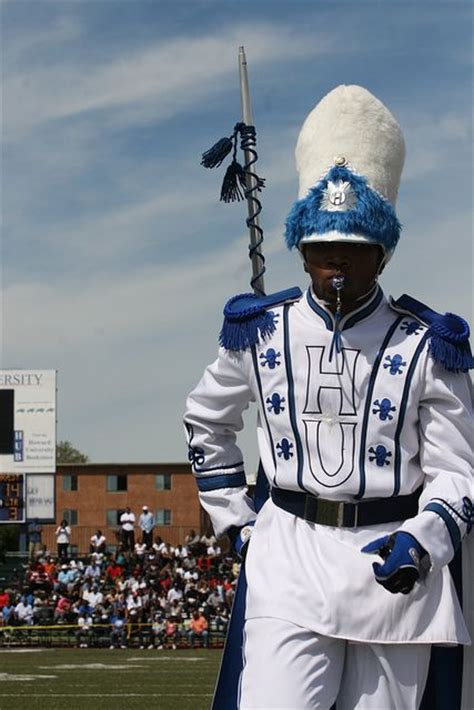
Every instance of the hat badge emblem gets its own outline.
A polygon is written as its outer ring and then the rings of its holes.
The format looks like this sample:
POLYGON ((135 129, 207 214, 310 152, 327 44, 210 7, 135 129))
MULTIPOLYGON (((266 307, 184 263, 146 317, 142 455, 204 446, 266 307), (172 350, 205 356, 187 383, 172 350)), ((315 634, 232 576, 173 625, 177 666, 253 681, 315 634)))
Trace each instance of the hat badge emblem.
POLYGON ((323 191, 320 207, 321 210, 334 212, 335 211, 346 211, 354 208, 356 204, 357 200, 355 193, 349 181, 334 181, 336 182, 328 181, 327 186, 323 191))

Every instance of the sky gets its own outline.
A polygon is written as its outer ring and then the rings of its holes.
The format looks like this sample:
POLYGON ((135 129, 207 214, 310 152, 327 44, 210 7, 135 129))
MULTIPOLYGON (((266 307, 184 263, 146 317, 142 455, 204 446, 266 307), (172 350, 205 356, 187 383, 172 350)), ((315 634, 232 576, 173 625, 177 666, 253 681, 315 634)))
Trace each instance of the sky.
MULTIPOLYGON (((187 460, 181 420, 185 399, 215 356, 224 303, 234 294, 251 290, 245 203, 226 205, 218 201, 223 172, 200 167, 201 153, 232 130, 240 115, 238 48, 245 45, 258 150, 258 173, 267 180, 262 198, 266 293, 307 283, 298 255, 287 250, 283 241, 284 222, 298 191, 293 149, 304 118, 326 93, 339 84, 361 84, 381 99, 397 117, 405 136, 408 152, 396 211, 404 227, 399 246, 380 282, 388 295, 410 294, 438 310, 455 312, 472 319, 472 3, 455 0, 366 1, 236 0, 80 0, 47 1, 1 1, 2 140, 1 165, 1 368, 57 369, 58 375, 58 440, 69 440, 95 462, 179 462, 187 460)), ((248 412, 241 442, 249 473, 256 464, 255 411, 248 412)))

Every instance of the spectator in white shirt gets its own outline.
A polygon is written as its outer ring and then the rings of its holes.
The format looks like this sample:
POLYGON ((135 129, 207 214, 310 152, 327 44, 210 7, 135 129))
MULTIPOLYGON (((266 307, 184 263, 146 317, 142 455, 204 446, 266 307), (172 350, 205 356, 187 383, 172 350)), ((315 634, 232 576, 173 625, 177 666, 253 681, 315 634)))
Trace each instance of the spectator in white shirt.
POLYGON ((142 509, 142 512, 139 517, 139 526, 142 532, 142 536, 143 542, 146 546, 151 548, 153 541, 153 530, 155 523, 153 514, 145 504, 142 509))
POLYGON ((144 541, 145 540, 140 540, 135 543, 134 550, 136 556, 141 560, 143 560, 145 556, 147 548, 147 546, 144 541))
POLYGON ((67 559, 68 553, 68 547, 70 542, 71 534, 71 529, 66 519, 63 519, 60 524, 57 528, 55 532, 57 544, 57 550, 58 558, 63 561, 67 559))
POLYGON ((135 516, 130 507, 126 507, 126 510, 120 515, 121 533, 121 538, 123 547, 125 551, 133 552, 135 544, 134 528, 135 524, 135 516))
POLYGON ((90 542, 90 553, 105 553, 106 549, 106 538, 103 534, 101 530, 97 530, 95 534, 91 537, 90 542))
POLYGON ((14 610, 17 620, 19 624, 33 624, 33 609, 31 605, 21 596, 20 600, 15 607, 14 610))
POLYGON ((187 547, 180 544, 178 544, 174 551, 174 557, 180 559, 184 559, 188 557, 188 551, 187 547))
POLYGON ((93 612, 96 607, 103 602, 103 594, 99 590, 98 586, 94 584, 91 590, 83 594, 83 599, 87 602, 90 612, 93 612))
POLYGON ((168 592, 167 597, 168 602, 171 604, 176 601, 180 601, 181 600, 183 596, 183 592, 182 591, 179 587, 177 582, 175 582, 168 592))

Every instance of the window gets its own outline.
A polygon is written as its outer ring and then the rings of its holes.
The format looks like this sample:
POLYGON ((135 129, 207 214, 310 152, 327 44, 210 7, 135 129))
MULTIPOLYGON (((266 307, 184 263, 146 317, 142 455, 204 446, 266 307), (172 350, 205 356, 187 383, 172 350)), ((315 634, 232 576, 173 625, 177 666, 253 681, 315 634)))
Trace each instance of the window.
POLYGON ((159 474, 155 475, 155 488, 158 490, 171 490, 171 474, 166 473, 164 474, 159 474))
POLYGON ((171 510, 167 509, 157 509, 155 517, 156 525, 171 525, 171 510))
POLYGON ((127 491, 127 474, 123 474, 119 475, 107 475, 107 491, 112 492, 127 491))
POLYGON ((78 491, 78 476, 73 474, 64 474, 63 477, 63 491, 78 491))
POLYGON ((106 517, 106 522, 108 527, 117 527, 120 523, 120 517, 123 511, 123 510, 111 509, 107 510, 106 517))
POLYGON ((70 526, 79 524, 78 523, 78 514, 77 510, 67 509, 68 510, 63 510, 62 516, 63 517, 61 518, 66 520, 70 526))

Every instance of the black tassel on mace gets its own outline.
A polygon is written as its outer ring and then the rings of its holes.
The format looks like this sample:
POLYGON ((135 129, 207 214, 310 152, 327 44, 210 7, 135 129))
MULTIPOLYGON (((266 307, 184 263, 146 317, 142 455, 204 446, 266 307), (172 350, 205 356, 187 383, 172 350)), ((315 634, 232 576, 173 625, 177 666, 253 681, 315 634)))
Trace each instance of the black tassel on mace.
POLYGON ((245 172, 241 164, 234 160, 227 168, 222 184, 220 200, 227 203, 237 201, 244 199, 244 193, 246 186, 245 172))
MULTIPOLYGON (((254 128, 243 123, 237 123, 231 137, 223 137, 202 155, 201 165, 207 168, 219 167, 227 156, 233 149, 233 158, 225 173, 221 189, 220 200, 226 203, 243 200, 247 189, 246 172, 244 168, 236 159, 239 132, 243 137, 245 131, 252 130, 254 134, 254 128)), ((265 180, 252 173, 256 181, 254 188, 259 192, 265 185, 265 180)))
POLYGON ((233 147, 233 142, 231 138, 225 137, 218 141, 218 142, 202 155, 201 165, 206 168, 212 168, 220 166, 223 161, 231 151, 233 147))

